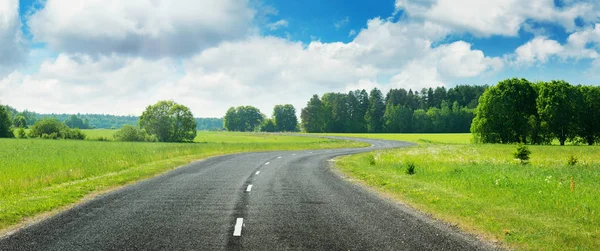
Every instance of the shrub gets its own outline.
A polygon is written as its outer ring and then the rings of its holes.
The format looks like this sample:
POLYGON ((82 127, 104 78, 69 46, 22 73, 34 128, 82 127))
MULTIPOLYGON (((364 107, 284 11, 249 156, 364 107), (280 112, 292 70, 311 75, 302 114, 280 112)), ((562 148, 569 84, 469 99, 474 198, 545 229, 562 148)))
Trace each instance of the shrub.
POLYGON ((50 118, 46 118, 36 122, 31 128, 29 133, 29 137, 33 138, 52 139, 73 139, 82 140, 86 138, 86 136, 81 130, 77 129, 71 129, 63 123, 56 119, 50 118))
POLYGON ((371 166, 372 166, 376 165, 376 161, 373 154, 369 154, 367 157, 367 160, 371 166))
POLYGON ((18 137, 21 138, 26 138, 27 136, 24 128, 22 127, 20 127, 17 132, 18 137))
POLYGON ((114 135, 114 139, 118 141, 141 142, 145 141, 150 142, 154 142, 158 141, 158 138, 154 135, 150 135, 144 130, 140 129, 137 127, 130 125, 124 125, 122 128, 117 131, 114 135))
POLYGON ((414 175, 416 171, 415 172, 416 166, 413 162, 409 162, 407 163, 406 174, 410 175, 414 175))
POLYGON ((568 165, 573 166, 577 164, 578 163, 578 159, 574 156, 572 155, 571 154, 567 160, 568 165))
POLYGON ((0 138, 12 138, 14 137, 14 133, 11 127, 12 127, 12 122, 8 112, 5 106, 1 105, 0 106, 0 138))
POLYGON ((522 165, 523 164, 527 164, 527 162, 530 158, 531 151, 529 150, 527 146, 523 144, 519 144, 518 146, 517 144, 516 152, 513 154, 515 158, 519 159, 522 165))
POLYGON ((72 129, 66 128, 63 133, 63 138, 68 139, 84 140, 86 137, 86 135, 79 129, 72 129))

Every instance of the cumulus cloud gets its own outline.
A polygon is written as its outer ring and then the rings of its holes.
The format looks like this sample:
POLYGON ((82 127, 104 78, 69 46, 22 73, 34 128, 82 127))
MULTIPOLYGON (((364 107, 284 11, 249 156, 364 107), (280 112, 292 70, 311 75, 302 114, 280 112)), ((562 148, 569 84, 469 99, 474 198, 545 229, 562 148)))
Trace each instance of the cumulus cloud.
MULTIPOLYGON (((376 87, 385 92, 392 87, 419 90, 424 87, 449 86, 456 79, 477 77, 503 68, 502 59, 487 56, 464 41, 443 43, 452 33, 452 28, 434 21, 391 20, 378 18, 368 20, 366 28, 355 32, 352 41, 346 43, 313 41, 307 44, 276 37, 262 36, 249 32, 253 11, 242 5, 233 6, 231 1, 215 1, 199 13, 204 15, 192 15, 197 1, 190 2, 189 9, 179 10, 176 3, 170 10, 151 14, 154 8, 162 8, 163 1, 140 0, 105 2, 90 0, 74 5, 63 6, 66 2, 55 0, 48 0, 45 7, 33 15, 29 21, 35 38, 44 41, 60 53, 57 57, 43 61, 36 72, 27 74, 17 71, 0 80, 0 99, 20 109, 26 108, 40 112, 140 114, 146 105, 164 99, 172 99, 190 107, 196 116, 222 116, 230 106, 256 105, 267 115, 275 104, 290 103, 300 110, 312 95, 328 92, 345 92, 359 88, 369 89, 376 87), (207 26, 224 21, 223 27, 207 26), (68 8, 64 13, 57 10, 62 7, 68 8), (197 43, 190 47, 189 40, 197 43), (220 17, 224 12, 228 18, 220 17)), ((272 27, 284 27, 287 22, 275 22, 272 27)))
POLYGON ((28 109, 44 113, 71 113, 75 112, 88 113, 140 114, 145 106, 158 99, 156 90, 162 85, 175 79, 177 74, 173 61, 165 59, 152 61, 139 58, 129 58, 114 56, 94 58, 84 55, 73 55, 61 54, 57 58, 44 61, 40 66, 39 72, 34 74, 25 74, 18 71, 13 72, 0 81, 0 99, 19 109, 28 109))
POLYGON ((596 49, 600 48, 600 24, 596 24, 595 26, 582 29, 569 35, 565 44, 561 44, 557 41, 542 36, 536 37, 524 44, 518 47, 515 51, 512 63, 519 66, 526 65, 530 65, 540 63, 546 63, 548 59, 554 56, 561 58, 563 60, 576 59, 574 60, 585 59, 597 59, 599 55, 596 49))
POLYGON ((28 23, 36 40, 47 42, 50 47, 56 50, 69 53, 108 54, 113 53, 149 57, 186 56, 216 45, 223 41, 244 38, 251 32, 251 24, 256 11, 248 7, 248 0, 206 0, 202 1, 190 0, 90 0, 74 2, 67 0, 47 0, 43 8, 35 13, 29 18, 28 23))
POLYGON ((556 23, 563 26, 568 31, 572 31, 576 28, 575 19, 580 18, 587 22, 595 22, 599 16, 598 11, 598 4, 591 1, 566 1, 566 6, 559 8, 555 6, 553 0, 530 0, 526 1, 516 0, 464 0, 460 1, 448 0, 396 0, 395 4, 397 11, 402 10, 408 15, 416 18, 420 18, 445 25, 459 31, 469 32, 475 35, 487 37, 493 35, 516 36, 525 22, 530 19, 543 22, 556 23))
POLYGON ((22 38, 21 30, 21 23, 18 12, 19 8, 19 0, 5 0, 0 2, 0 77, 5 75, 24 61, 27 51, 22 38))

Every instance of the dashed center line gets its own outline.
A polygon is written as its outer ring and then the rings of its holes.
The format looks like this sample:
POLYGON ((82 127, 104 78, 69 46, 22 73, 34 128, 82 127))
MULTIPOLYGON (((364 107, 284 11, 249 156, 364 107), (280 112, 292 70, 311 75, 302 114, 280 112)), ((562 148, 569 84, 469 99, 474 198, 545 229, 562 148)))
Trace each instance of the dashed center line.
POLYGON ((241 234, 243 223, 243 218, 237 218, 235 227, 234 228, 233 236, 241 236, 241 234))
POLYGON ((247 190, 246 188, 246 192, 251 192, 251 190, 253 186, 254 185, 248 185, 247 190))
POLYGON ((271 162, 266 162, 265 165, 269 165, 270 163, 271 162))
POLYGON ((277 159, 281 159, 282 157, 283 156, 278 156, 277 159))
POLYGON ((260 171, 258 171, 254 174, 257 175, 261 174, 260 173, 260 171))
POLYGON ((295 152, 293 155, 292 153, 292 156, 296 156, 295 152))

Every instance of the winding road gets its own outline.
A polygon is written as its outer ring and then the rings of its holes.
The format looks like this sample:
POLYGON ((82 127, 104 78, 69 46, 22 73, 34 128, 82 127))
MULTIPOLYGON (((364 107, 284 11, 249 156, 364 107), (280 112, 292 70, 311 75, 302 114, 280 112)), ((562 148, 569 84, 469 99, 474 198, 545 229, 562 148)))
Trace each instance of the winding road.
POLYGON ((411 143, 366 139, 352 139, 371 143, 372 147, 353 149, 344 149, 247 153, 210 158, 171 171, 152 179, 142 181, 96 198, 55 216, 0 239, 0 250, 488 250, 492 247, 443 224, 438 223, 419 213, 386 199, 367 189, 347 181, 330 170, 329 160, 338 156, 380 149, 411 146, 411 143))

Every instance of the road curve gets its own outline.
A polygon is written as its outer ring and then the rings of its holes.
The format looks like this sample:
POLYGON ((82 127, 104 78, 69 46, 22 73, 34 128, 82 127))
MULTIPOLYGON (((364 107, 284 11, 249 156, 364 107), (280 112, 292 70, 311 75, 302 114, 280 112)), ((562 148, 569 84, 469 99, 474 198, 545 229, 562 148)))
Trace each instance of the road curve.
POLYGON ((338 156, 386 148, 411 146, 410 143, 369 139, 352 139, 371 143, 371 148, 248 153, 216 157, 197 162, 104 195, 41 222, 0 239, 0 250, 370 250, 487 250, 493 247, 431 220, 400 205, 379 197, 374 193, 344 180, 329 169, 328 159, 338 156))

